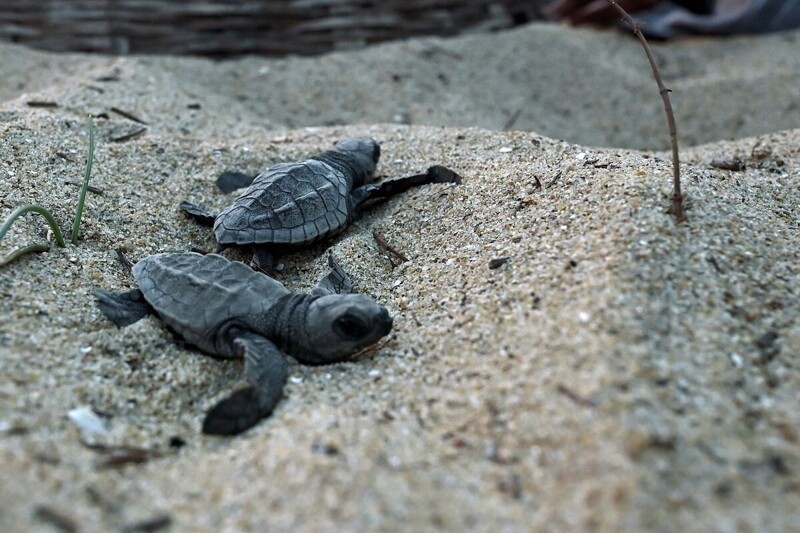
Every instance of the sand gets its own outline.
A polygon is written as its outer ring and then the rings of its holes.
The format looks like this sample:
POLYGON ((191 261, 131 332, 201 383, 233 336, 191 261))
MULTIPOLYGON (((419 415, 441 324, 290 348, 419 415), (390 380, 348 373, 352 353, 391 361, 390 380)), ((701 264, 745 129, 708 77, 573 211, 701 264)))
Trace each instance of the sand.
MULTIPOLYGON (((688 222, 678 226, 668 213, 671 169, 665 154, 636 148, 663 148, 660 104, 646 72, 633 65, 641 53, 635 41, 621 35, 535 25, 515 31, 445 40, 423 39, 312 59, 245 59, 224 63, 182 58, 112 58, 38 53, 10 45, 0 45, 0 67, 18 64, 0 92, 0 192, 2 217, 22 202, 46 205, 66 229, 72 221, 87 143, 84 115, 94 112, 98 140, 92 184, 103 192, 89 195, 79 243, 28 257, 0 270, 0 456, 0 529, 4 531, 157 529, 306 531, 533 530, 790 530, 800 519, 800 367, 798 207, 800 203, 800 132, 797 127, 797 33, 755 38, 677 43, 661 47, 686 142, 715 142, 682 150, 688 222), (91 292, 98 287, 122 290, 134 285, 116 250, 134 260, 156 252, 214 247, 212 233, 186 219, 176 207, 184 197, 218 210, 232 200, 214 187, 214 178, 226 168, 255 172, 277 162, 301 159, 349 135, 371 135, 383 145, 379 175, 390 179, 442 163, 463 175, 463 184, 423 186, 371 210, 334 240, 288 256, 279 279, 292 289, 308 290, 324 272, 329 247, 351 273, 358 291, 374 296, 396 316, 392 336, 356 361, 317 368, 292 364, 284 399, 272 417, 236 439, 204 437, 199 430, 204 411, 236 384, 241 367, 186 349, 153 317, 119 331, 99 314, 91 292), (99 414, 108 431, 84 436, 67 413, 84 406, 99 414), (411 260, 393 265, 371 237, 375 229, 411 260), (729 172, 709 165, 718 158, 740 157, 747 169, 729 172), (147 123, 144 134, 113 142, 143 127, 111 108, 126 112, 147 123), (513 128, 534 130, 499 132, 518 107, 523 109, 513 128), (53 102, 58 107, 30 107, 30 101, 53 102)), ((0 244, 2 251, 48 238, 43 220, 28 214, 0 244)))

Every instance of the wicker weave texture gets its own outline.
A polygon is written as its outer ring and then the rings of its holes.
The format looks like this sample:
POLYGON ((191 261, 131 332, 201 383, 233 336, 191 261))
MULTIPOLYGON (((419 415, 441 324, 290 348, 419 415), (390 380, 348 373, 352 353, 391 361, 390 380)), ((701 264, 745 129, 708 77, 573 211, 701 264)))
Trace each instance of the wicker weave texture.
POLYGON ((215 0, 183 2, 176 0, 0 0, 0 39, 46 49, 114 53, 159 53, 225 56, 253 53, 268 55, 310 54, 419 35, 451 35, 469 31, 500 29, 535 18, 537 1, 526 0, 383 0, 365 1, 343 0, 215 0))

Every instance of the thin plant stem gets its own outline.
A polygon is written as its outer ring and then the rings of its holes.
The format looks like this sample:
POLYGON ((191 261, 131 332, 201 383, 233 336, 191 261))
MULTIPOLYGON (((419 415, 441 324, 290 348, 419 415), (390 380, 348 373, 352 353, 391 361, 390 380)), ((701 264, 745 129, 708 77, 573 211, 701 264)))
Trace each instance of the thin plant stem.
POLYGON ((628 25, 630 26, 644 48, 662 99, 667 119, 669 130, 672 153, 674 189, 672 199, 673 213, 677 221, 681 222, 685 220, 680 183, 680 167, 676 125, 669 95, 670 90, 664 85, 652 51, 640 29, 640 25, 614 0, 606 0, 609 4, 617 10, 628 25))
POLYGON ((12 212, 0 228, 0 241, 4 237, 16 219, 20 216, 29 212, 35 212, 43 216, 46 220, 54 234, 57 243, 59 247, 65 247, 65 242, 62 233, 53 215, 46 209, 37 205, 26 204, 18 207, 12 212))
MULTIPOLYGON (((43 216, 54 234, 56 242, 59 247, 65 247, 66 243, 60 228, 50 211, 38 205, 26 204, 16 208, 3 223, 0 227, 0 241, 5 236, 17 218, 29 212, 34 212, 43 216)), ((71 235, 73 244, 77 244, 77 240, 80 227, 80 221, 84 207, 85 198, 88 188, 94 154, 94 135, 92 119, 90 114, 88 120, 89 150, 85 172, 71 235)), ((29 253, 43 252, 49 250, 49 245, 41 244, 32 244, 15 250, 0 260, 0 266, 4 266, 29 253)))
POLYGON ((77 245, 81 219, 84 208, 84 203, 88 188, 89 178, 90 178, 95 148, 93 124, 91 115, 88 115, 88 122, 89 150, 82 187, 80 193, 74 221, 72 228, 71 241, 73 245, 77 245))
POLYGON ((30 253, 36 253, 45 252, 50 250, 50 246, 45 244, 34 244, 19 248, 10 253, 5 257, 0 260, 0 267, 3 267, 23 256, 30 253))

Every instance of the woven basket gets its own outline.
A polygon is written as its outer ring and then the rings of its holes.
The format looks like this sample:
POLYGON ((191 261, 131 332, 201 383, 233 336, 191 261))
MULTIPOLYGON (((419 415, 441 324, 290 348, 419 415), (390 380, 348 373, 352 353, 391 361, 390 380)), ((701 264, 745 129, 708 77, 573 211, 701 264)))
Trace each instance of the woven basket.
POLYGON ((227 56, 251 53, 268 55, 313 54, 335 49, 359 47, 366 44, 420 35, 452 35, 464 32, 501 29, 536 18, 541 0, 361 0, 214 0, 182 2, 175 0, 0 0, 0 39, 46 49, 125 54, 159 53, 227 56))

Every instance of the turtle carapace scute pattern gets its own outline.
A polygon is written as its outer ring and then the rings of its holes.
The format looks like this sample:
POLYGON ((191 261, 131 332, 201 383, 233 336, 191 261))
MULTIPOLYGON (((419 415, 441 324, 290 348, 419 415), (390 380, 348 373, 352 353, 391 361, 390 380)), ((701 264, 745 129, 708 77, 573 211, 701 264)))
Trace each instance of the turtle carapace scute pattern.
POLYGON ((96 294, 101 312, 120 327, 133 323, 149 314, 156 315, 188 343, 211 355, 244 359, 244 382, 206 414, 202 432, 210 434, 233 435, 246 430, 271 413, 281 397, 289 368, 286 355, 293 355, 300 363, 321 364, 342 361, 390 333, 393 321, 387 310, 368 296, 353 293, 349 275, 329 256, 331 271, 310 294, 292 293, 278 281, 243 264, 218 255, 189 252, 156 254, 143 259, 134 265, 133 274, 139 289, 121 293, 98 290, 96 294))
MULTIPOLYGON (((212 225, 220 249, 230 246, 250 246, 253 252, 253 266, 268 272, 274 267, 275 255, 285 248, 307 245, 341 232, 361 209, 373 201, 384 199, 414 187, 428 183, 460 183, 461 179, 456 173, 439 166, 431 167, 426 173, 375 184, 375 172, 381 153, 379 144, 371 138, 351 138, 338 141, 332 150, 325 151, 302 162, 277 164, 255 177, 244 192, 229 206, 216 216, 189 202, 183 202, 180 208, 203 224, 212 225)), ((241 173, 228 172, 225 183, 243 177, 241 173)))

